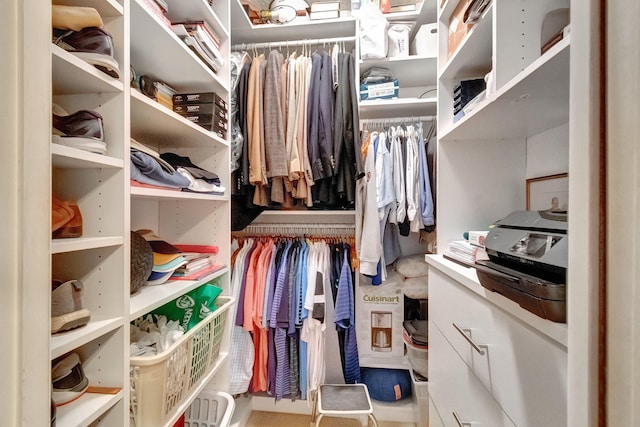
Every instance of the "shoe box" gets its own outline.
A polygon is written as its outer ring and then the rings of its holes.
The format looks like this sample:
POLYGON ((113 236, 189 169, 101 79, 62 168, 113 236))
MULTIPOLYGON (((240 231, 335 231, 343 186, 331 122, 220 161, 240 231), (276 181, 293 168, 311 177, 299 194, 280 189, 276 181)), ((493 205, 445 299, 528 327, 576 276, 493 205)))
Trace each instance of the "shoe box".
POLYGON ((200 93, 174 94, 173 98, 173 111, 181 115, 194 123, 199 125, 208 130, 215 133, 221 138, 226 139, 228 127, 228 107, 226 101, 214 92, 204 92, 200 93))

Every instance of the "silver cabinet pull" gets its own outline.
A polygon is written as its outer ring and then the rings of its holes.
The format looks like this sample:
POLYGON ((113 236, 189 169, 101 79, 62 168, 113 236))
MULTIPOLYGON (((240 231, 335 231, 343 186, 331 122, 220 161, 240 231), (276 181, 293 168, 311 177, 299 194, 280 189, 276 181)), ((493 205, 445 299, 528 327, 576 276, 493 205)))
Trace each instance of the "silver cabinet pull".
POLYGON ((452 413, 455 420, 459 427, 464 427, 464 425, 469 425, 470 423, 466 421, 462 421, 459 417, 455 411, 452 412, 452 413))
POLYGON ((453 325, 453 327, 457 330, 480 355, 485 355, 485 351, 478 345, 466 334, 462 328, 460 328, 455 322, 451 324, 453 325))

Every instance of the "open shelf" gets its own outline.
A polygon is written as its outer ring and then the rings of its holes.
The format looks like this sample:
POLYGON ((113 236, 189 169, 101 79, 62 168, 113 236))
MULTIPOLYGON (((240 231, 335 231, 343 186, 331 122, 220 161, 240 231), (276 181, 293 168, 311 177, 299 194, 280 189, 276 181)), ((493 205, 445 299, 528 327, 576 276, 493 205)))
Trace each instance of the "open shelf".
POLYGON ((53 167, 68 168, 76 168, 80 169, 87 168, 109 168, 122 169, 124 165, 123 160, 103 155, 93 153, 53 143, 51 145, 52 163, 53 167))
POLYGON ((116 93, 124 91, 122 82, 109 76, 81 59, 66 51, 58 46, 51 44, 52 64, 52 94, 57 95, 91 93, 97 93, 101 92, 110 93, 116 93))
POLYGON ((428 98, 406 98, 390 99, 366 100, 360 102, 360 119, 380 119, 394 117, 413 117, 429 115, 436 115, 437 98, 433 97, 428 98))
POLYGON ((77 400, 71 403, 56 408, 56 427, 82 427, 89 426, 103 414, 117 403, 123 399, 123 391, 116 394, 108 394, 86 393, 77 400))
POLYGON ((51 359, 54 359, 103 335, 122 326, 122 318, 110 318, 112 319, 92 320, 86 325, 73 330, 52 335, 51 340, 51 359))
POLYGON ((396 57, 381 59, 369 59, 360 61, 360 70, 361 74, 372 67, 381 67, 389 69, 395 78, 397 78, 400 87, 431 86, 436 86, 437 70, 437 58, 417 55, 412 55, 403 57, 396 57))
POLYGON ((554 46, 504 86, 498 90, 495 98, 484 101, 469 114, 458 121, 451 128, 441 132, 440 140, 491 139, 525 138, 568 122, 569 116, 569 74, 565 71, 569 68, 570 54, 570 39, 566 38, 554 46))

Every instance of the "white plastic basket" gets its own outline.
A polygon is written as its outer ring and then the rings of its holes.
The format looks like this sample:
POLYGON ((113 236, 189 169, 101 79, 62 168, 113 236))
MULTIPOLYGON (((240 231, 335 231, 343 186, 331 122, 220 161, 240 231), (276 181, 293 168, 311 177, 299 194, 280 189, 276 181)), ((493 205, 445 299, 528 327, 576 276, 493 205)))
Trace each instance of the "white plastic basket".
POLYGON ((233 413, 235 409, 235 402, 232 396, 225 392, 205 390, 204 389, 195 399, 185 413, 185 427, 229 427, 233 413))
POLYGON ((428 349, 419 347, 407 341, 406 337, 403 336, 410 364, 414 371, 425 377, 428 377, 428 349))
POLYGON ((185 400, 218 358, 226 321, 226 312, 233 303, 234 299, 230 297, 219 296, 216 301, 219 307, 209 316, 201 321, 165 351, 157 355, 148 357, 131 357, 130 362, 130 408, 131 426, 140 427, 156 427, 163 424, 175 408, 185 400))

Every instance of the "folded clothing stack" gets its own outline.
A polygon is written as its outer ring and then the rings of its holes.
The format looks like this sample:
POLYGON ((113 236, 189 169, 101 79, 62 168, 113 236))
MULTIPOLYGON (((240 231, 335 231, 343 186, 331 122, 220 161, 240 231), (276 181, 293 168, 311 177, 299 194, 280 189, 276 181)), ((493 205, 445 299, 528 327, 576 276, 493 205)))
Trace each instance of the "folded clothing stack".
POLYGON ((217 195, 223 195, 225 191, 217 174, 206 170, 192 163, 189 157, 180 156, 174 153, 165 153, 161 154, 149 147, 131 138, 130 155, 132 185, 137 186, 185 191, 217 195))
POLYGON ((157 285, 165 283, 169 279, 176 269, 186 264, 187 260, 182 256, 182 252, 176 247, 163 240, 155 234, 152 230, 145 229, 135 231, 140 235, 148 242, 152 249, 153 253, 153 265, 151 273, 147 280, 147 285, 157 285))

